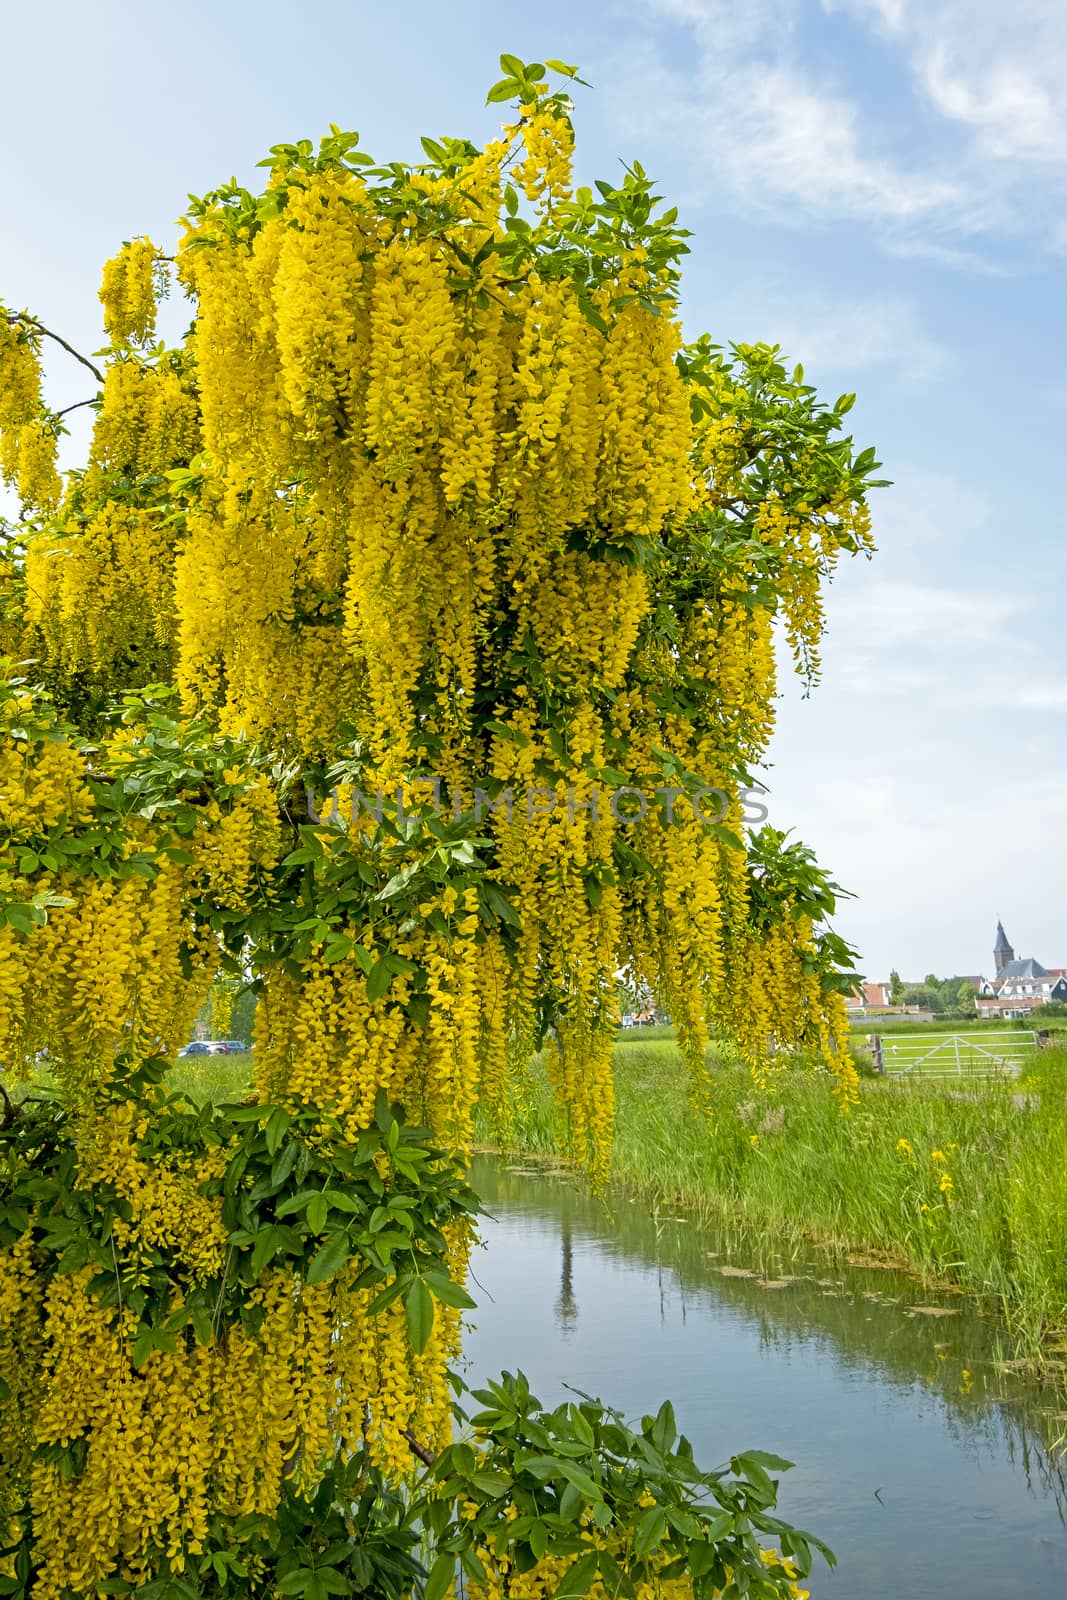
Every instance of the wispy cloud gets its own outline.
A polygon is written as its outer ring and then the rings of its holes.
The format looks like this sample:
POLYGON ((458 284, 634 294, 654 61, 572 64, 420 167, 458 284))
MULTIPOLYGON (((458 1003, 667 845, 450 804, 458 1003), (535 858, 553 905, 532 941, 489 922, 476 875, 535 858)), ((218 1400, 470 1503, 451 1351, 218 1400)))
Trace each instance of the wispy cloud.
MULTIPOLYGON (((832 56, 805 47, 814 7, 800 0, 655 0, 641 9, 685 34, 689 57, 650 34, 644 54, 631 55, 620 93, 629 120, 641 103, 655 103, 660 129, 665 105, 671 133, 684 126, 688 141, 698 140, 714 187, 748 210, 773 212, 784 220, 862 221, 876 228, 891 248, 936 253, 947 266, 987 268, 967 242, 986 233, 1011 234, 1034 216, 1032 181, 1067 178, 1067 10, 1040 0, 1021 0, 1008 16, 990 0, 822 0, 823 11, 838 15, 842 47, 832 56), (641 77, 657 91, 647 98, 636 89, 641 77), (879 72, 874 95, 861 70, 879 72), (871 47, 882 65, 871 68, 871 47)), ((1039 207, 1050 243, 1055 217, 1046 194, 1039 207)))
POLYGON ((830 596, 830 632, 825 651, 828 676, 838 696, 863 698, 869 705, 884 704, 889 715, 916 718, 977 711, 1009 714, 1018 733, 1028 725, 1038 734, 1067 711, 1067 681, 1058 670, 1050 673, 1047 653, 1034 638, 1035 609, 1031 595, 1014 591, 861 576, 830 596))
POLYGON ((814 381, 835 374, 845 380, 873 369, 906 378, 910 386, 922 385, 942 376, 954 361, 953 353, 927 330, 914 304, 898 295, 867 296, 846 300, 809 292, 801 293, 784 282, 750 281, 726 293, 719 312, 739 340, 773 337, 789 361, 801 361, 814 381))
POLYGON ((871 578, 849 598, 836 622, 838 632, 863 641, 868 649, 875 650, 924 641, 957 649, 964 644, 986 644, 1002 637, 1005 624, 1027 610, 1027 600, 1023 596, 994 592, 962 590, 938 585, 871 578))
POLYGON ((873 23, 885 40, 903 53, 921 91, 940 115, 972 132, 980 152, 997 162, 1033 163, 1067 172, 1067 9, 1051 0, 1016 0, 1008 9, 998 0, 823 0, 824 10, 846 12, 873 23))

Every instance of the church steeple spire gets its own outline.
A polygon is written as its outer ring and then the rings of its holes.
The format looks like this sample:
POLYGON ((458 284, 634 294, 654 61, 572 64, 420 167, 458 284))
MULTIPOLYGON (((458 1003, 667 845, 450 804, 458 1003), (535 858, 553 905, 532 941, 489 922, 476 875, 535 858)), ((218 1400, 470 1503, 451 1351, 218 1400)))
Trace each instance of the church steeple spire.
POLYGON ((1009 942, 1001 921, 998 917, 996 941, 994 947, 994 954, 995 969, 998 975, 1007 964, 1014 960, 1014 951, 1009 942))

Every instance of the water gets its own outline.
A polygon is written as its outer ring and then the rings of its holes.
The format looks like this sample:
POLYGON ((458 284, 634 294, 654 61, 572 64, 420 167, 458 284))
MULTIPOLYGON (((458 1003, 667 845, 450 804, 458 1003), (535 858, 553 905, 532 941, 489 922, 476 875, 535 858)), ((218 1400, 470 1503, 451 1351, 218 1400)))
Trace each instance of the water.
POLYGON ((994 1332, 958 1298, 932 1294, 899 1275, 860 1265, 833 1266, 817 1253, 774 1255, 774 1249, 617 1199, 605 1205, 576 1189, 567 1176, 480 1160, 473 1181, 490 1209, 470 1286, 479 1303, 465 1347, 469 1380, 521 1367, 542 1401, 555 1405, 573 1385, 636 1417, 670 1398, 700 1462, 710 1467, 747 1448, 768 1449, 798 1463, 781 1481, 780 1513, 828 1541, 839 1559, 836 1573, 817 1566, 811 1586, 817 1600, 1063 1600, 1067 1595, 1067 1462, 1045 1448, 1067 1425, 1067 1402, 998 1367, 994 1332))

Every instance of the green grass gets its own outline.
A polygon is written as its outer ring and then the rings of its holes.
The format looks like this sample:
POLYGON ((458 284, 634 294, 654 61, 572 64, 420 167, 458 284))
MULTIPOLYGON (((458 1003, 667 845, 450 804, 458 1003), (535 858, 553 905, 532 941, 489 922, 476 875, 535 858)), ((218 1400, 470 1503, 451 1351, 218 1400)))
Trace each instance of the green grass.
POLYGON ((650 1025, 640 1025, 618 1030, 617 1045, 633 1045, 667 1041, 673 1041, 676 1036, 674 1027, 669 1024, 654 1024, 650 1025))
POLYGON ((208 1101, 215 1103, 240 1100, 249 1094, 253 1069, 253 1054, 212 1055, 181 1058, 176 1061, 167 1077, 167 1090, 181 1090, 200 1102, 208 1101))
POLYGON ((1043 1019, 1039 1007, 1028 1019, 964 1019, 938 1018, 928 1023, 904 1016, 856 1018, 850 1025, 853 1037, 860 1039, 869 1034, 880 1033, 887 1035, 920 1033, 933 1036, 965 1032, 979 1037, 1000 1032, 1024 1029, 1042 1030, 1067 1035, 1067 1018, 1055 1016, 1043 1019))
MULTIPOLYGON (((950 1280, 1000 1310, 1020 1339, 1034 1351, 1067 1328, 1067 1050, 1042 1050, 1026 1080, 973 1084, 864 1080, 859 1107, 842 1117, 826 1075, 791 1072, 768 1095, 756 1089, 747 1071, 724 1056, 709 1055, 715 1110, 710 1123, 688 1103, 684 1069, 675 1046, 665 1042, 616 1050, 618 1104, 613 1177, 632 1194, 653 1204, 680 1204, 704 1214, 904 1265, 928 1277, 950 1280), (944 1172, 953 1180, 950 1194, 940 1188, 944 1172)), ((544 1074, 534 1070, 531 1096, 514 1133, 515 1148, 547 1154, 557 1149, 559 1132, 544 1074)))

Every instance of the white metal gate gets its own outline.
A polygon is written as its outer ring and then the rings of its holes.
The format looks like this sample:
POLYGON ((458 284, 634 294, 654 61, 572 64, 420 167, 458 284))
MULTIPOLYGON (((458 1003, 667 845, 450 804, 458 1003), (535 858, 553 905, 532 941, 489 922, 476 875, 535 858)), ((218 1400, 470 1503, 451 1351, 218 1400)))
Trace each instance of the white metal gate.
POLYGON ((1037 1034, 1032 1030, 1019 1029, 986 1033, 980 1038, 974 1034, 961 1033, 933 1038, 929 1035, 895 1036, 883 1033, 881 1041, 884 1073, 889 1076, 969 1077, 1016 1076, 1029 1064, 1037 1048, 1037 1034))

